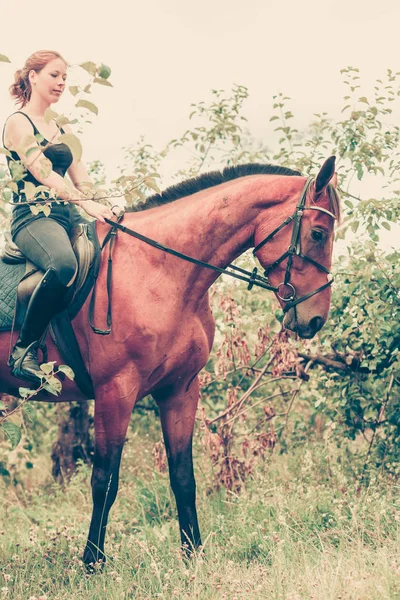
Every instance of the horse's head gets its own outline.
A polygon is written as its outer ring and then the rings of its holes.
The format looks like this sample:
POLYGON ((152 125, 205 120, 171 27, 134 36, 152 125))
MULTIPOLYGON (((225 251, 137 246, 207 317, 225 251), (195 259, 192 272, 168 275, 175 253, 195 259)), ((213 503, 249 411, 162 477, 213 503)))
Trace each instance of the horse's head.
POLYGON ((327 319, 330 303, 332 278, 330 274, 334 235, 334 222, 340 213, 339 200, 336 192, 335 157, 333 156, 326 160, 316 178, 301 182, 302 192, 296 180, 291 181, 296 184, 290 188, 289 194, 283 192, 285 203, 276 205, 278 211, 272 220, 260 222, 255 232, 255 253, 272 285, 277 288, 276 295, 285 313, 284 326, 297 333, 303 338, 312 338, 321 328, 327 319))

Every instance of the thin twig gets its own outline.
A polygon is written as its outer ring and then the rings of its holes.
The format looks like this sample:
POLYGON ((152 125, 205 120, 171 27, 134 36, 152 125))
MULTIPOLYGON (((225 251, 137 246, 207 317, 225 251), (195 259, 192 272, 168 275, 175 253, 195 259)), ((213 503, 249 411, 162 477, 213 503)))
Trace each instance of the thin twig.
MULTIPOLYGON (((266 397, 259 401, 249 406, 248 409, 253 409, 257 406, 274 398, 281 396, 286 395, 290 393, 290 391, 283 391, 271 395, 267 397, 266 397)), ((244 411, 240 412, 242 413, 237 413, 230 419, 225 422, 225 425, 229 423, 233 420, 239 417, 246 412, 244 411)), ((277 415, 274 414, 271 418, 272 418, 277 415)))
MULTIPOLYGON (((245 393, 241 397, 241 398, 216 417, 207 423, 209 425, 213 423, 222 418, 237 408, 240 410, 241 406, 255 390, 259 387, 258 385, 273 360, 272 357, 257 376, 253 383, 245 393)), ((283 379, 281 377, 270 380, 269 383, 283 379)))
MULTIPOLYGON (((288 409, 286 412, 285 424, 285 428, 287 428, 288 424, 289 415, 293 406, 295 400, 299 393, 300 389, 303 384, 305 380, 301 379, 296 390, 293 391, 290 401, 288 409)), ((311 359, 306 365, 304 369, 304 373, 307 373, 310 368, 312 364, 312 363, 311 359)))

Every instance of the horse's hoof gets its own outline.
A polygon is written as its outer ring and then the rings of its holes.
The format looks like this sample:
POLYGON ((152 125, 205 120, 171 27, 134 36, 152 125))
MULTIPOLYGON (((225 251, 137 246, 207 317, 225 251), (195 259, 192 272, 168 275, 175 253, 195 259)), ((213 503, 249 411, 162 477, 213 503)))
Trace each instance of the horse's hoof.
POLYGON ((185 542, 181 547, 182 556, 185 561, 190 561, 196 558, 202 557, 203 559, 205 556, 205 554, 203 546, 199 545, 194 546, 192 545, 190 546, 185 542))
POLYGON ((105 560, 103 561, 99 561, 95 562, 85 563, 85 568, 88 575, 93 575, 102 572, 105 566, 105 560))
POLYGON ((82 560, 86 568, 87 574, 93 574, 101 572, 103 570, 106 563, 106 556, 100 551, 94 551, 86 546, 82 559, 82 560))

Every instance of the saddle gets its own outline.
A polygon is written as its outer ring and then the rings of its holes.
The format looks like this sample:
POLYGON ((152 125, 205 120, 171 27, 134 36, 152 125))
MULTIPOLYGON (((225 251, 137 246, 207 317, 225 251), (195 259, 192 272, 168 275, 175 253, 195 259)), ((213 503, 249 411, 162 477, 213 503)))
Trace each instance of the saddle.
MULTIPOLYGON (((92 381, 85 367, 71 322, 83 305, 93 286, 98 272, 100 260, 100 249, 95 229, 95 222, 78 224, 70 232, 70 239, 78 264, 78 273, 74 282, 68 306, 65 310, 54 317, 50 326, 50 333, 64 360, 74 371, 76 384, 89 399, 94 397, 92 381)), ((0 277, 1 281, 0 298, 0 331, 11 331, 14 327, 18 328, 21 324, 31 295, 45 273, 27 259, 11 238, 10 234, 6 232, 4 246, 0 253, 0 277)))
MULTIPOLYGON (((27 304, 33 291, 45 273, 29 260, 12 240, 9 232, 4 234, 5 241, 5 245, 0 254, 0 260, 8 265, 25 264, 25 274, 18 287, 18 301, 23 304, 27 304)), ((81 223, 72 228, 69 235, 72 247, 78 262, 78 273, 74 285, 74 290, 71 302, 77 295, 86 279, 95 256, 95 251, 94 246, 87 234, 87 224, 81 223)))

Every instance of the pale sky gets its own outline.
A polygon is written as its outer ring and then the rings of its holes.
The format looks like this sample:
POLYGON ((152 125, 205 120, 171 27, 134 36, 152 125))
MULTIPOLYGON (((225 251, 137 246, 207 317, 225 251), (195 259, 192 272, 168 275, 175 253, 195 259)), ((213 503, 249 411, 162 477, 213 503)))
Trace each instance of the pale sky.
MULTIPOLYGON (((318 0, 274 2, 267 0, 204 0, 196 2, 188 0, 115 0, 103 4, 96 0, 73 0, 63 3, 46 0, 1 1, 3 18, 0 51, 9 57, 13 64, 0 63, 0 119, 1 123, 15 109, 7 91, 15 70, 21 67, 28 55, 39 49, 56 49, 72 64, 90 60, 111 66, 113 88, 97 87, 91 98, 99 107, 99 114, 82 138, 85 161, 101 158, 111 174, 122 161, 121 147, 133 143, 142 135, 158 148, 181 133, 189 126, 190 103, 209 99, 211 88, 230 89, 234 83, 248 86, 250 96, 244 107, 250 131, 255 138, 269 142, 273 127, 269 122, 273 95, 281 91, 292 98, 291 107, 297 119, 292 123, 300 129, 310 122, 314 113, 325 111, 332 117, 339 116, 346 90, 341 81, 340 69, 349 65, 360 67, 365 96, 376 78, 383 76, 388 67, 400 72, 400 57, 398 47, 400 4, 397 0, 327 0, 323 3, 318 0)), ((73 97, 66 93, 56 109, 68 112, 73 102, 73 97)))

